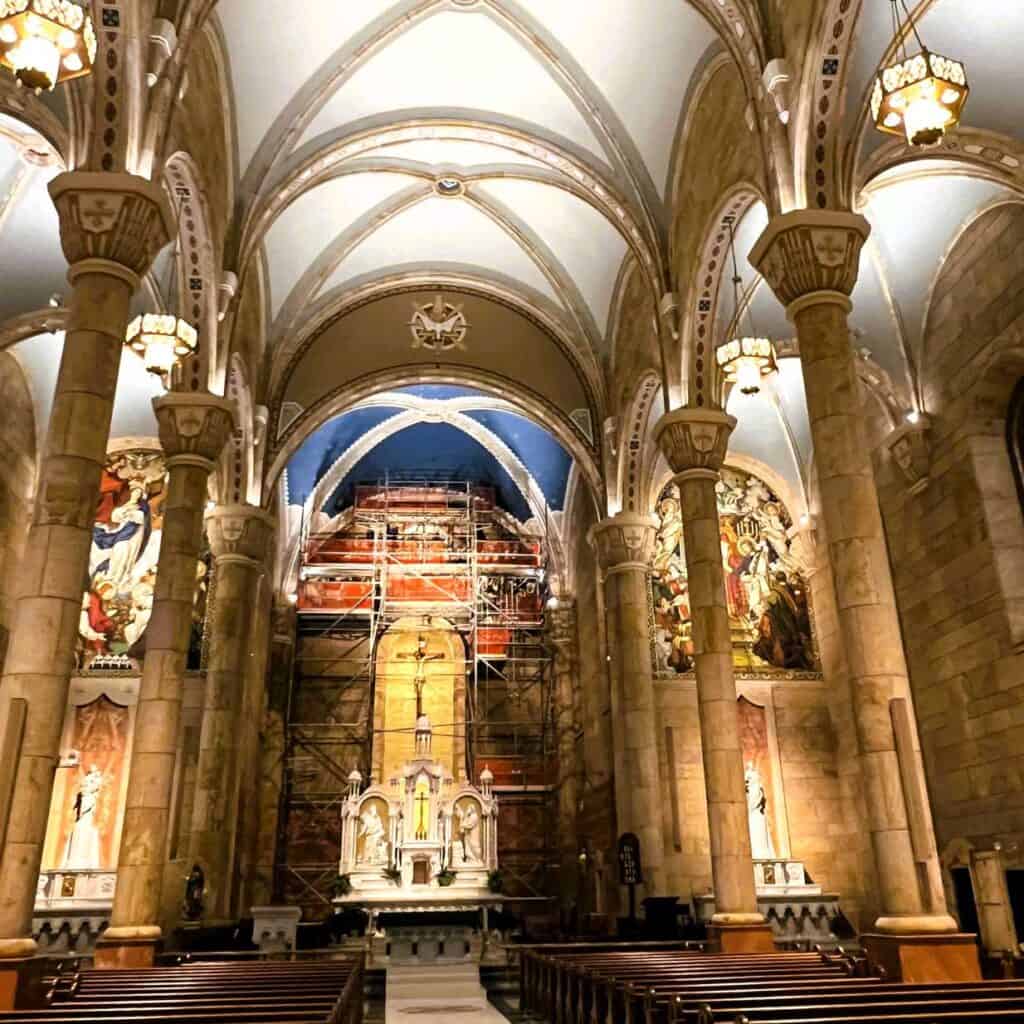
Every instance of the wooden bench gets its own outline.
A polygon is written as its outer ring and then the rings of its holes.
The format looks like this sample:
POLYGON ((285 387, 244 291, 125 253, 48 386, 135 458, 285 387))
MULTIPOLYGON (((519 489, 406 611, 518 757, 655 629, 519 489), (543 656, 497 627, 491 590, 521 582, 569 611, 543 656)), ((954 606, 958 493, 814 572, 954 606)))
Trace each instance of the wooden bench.
POLYGON ((363 958, 350 957, 340 960, 305 962, 206 963, 164 968, 80 972, 72 986, 64 985, 56 1000, 47 1009, 11 1011, 0 1015, 0 1024, 152 1024, 155 1020, 172 1024, 361 1024, 363 958))

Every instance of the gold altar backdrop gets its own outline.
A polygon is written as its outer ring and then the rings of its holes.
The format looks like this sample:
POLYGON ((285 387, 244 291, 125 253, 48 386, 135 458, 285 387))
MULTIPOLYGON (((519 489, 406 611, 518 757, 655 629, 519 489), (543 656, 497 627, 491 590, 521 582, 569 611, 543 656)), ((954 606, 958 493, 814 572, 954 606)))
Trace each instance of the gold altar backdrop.
POLYGON ((376 660, 373 755, 372 761, 375 780, 386 785, 415 754, 416 680, 421 677, 423 709, 429 718, 433 731, 432 757, 448 768, 457 780, 461 766, 454 763, 458 751, 464 751, 464 742, 455 742, 456 732, 461 739, 464 729, 464 711, 457 707, 457 693, 464 701, 465 657, 463 641, 446 620, 435 617, 407 616, 393 624, 378 644, 376 660))
POLYGON ((113 700, 104 692, 87 702, 72 704, 68 710, 61 751, 61 765, 57 768, 42 864, 42 870, 57 870, 67 867, 92 870, 113 870, 117 864, 123 795, 129 770, 132 708, 113 700))

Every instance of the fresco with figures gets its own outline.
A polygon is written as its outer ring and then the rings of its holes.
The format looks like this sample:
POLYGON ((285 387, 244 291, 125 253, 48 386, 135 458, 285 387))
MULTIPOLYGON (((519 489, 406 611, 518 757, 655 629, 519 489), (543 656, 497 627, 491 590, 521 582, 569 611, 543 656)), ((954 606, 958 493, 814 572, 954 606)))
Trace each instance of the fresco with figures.
MULTIPOLYGON (((806 583, 791 550, 792 521, 784 504, 759 477, 726 467, 717 486, 721 551, 735 666, 746 669, 813 671, 817 668, 811 629, 806 583)), ((659 497, 656 509, 659 525, 652 577, 656 665, 660 671, 688 672, 692 669, 693 642, 688 583, 684 552, 682 513, 677 488, 670 483, 659 497)))
POLYGON ((79 647, 83 662, 87 663, 97 656, 122 655, 138 657, 143 653, 142 639, 152 611, 166 487, 166 469, 162 453, 150 449, 138 449, 111 453, 103 470, 100 495, 94 522, 87 588, 83 596, 79 627, 79 647))

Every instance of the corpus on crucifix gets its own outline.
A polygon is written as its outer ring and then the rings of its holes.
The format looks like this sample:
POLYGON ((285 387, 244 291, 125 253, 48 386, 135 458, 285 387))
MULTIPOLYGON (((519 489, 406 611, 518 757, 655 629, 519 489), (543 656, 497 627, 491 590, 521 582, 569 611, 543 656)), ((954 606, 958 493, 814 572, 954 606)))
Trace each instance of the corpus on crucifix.
POLYGON ((426 662, 444 659, 444 654, 427 654, 426 651, 428 642, 421 633, 417 641, 416 651, 409 653, 398 653, 397 658, 401 660, 414 660, 417 665, 413 682, 416 696, 416 719, 419 720, 423 713, 422 700, 422 694, 426 679, 425 670, 426 662))

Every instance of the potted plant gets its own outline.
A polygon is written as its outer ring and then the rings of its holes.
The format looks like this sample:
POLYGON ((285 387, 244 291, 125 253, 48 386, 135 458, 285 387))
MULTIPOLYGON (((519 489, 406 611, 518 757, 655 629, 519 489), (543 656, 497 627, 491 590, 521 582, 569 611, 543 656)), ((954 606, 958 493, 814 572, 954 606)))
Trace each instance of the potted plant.
POLYGON ((446 868, 440 872, 437 877, 438 884, 445 887, 450 886, 454 881, 457 873, 448 868, 446 868))
POLYGON ((390 866, 384 869, 383 874, 384 876, 397 886, 401 883, 402 875, 401 871, 396 867, 390 866))
POLYGON ((352 886, 350 876, 346 874, 339 874, 334 881, 332 887, 334 897, 342 897, 347 895, 352 891, 352 886))
POLYGON ((487 886, 490 892, 497 894, 502 893, 504 889, 504 879, 500 870, 494 869, 489 872, 487 878, 487 886))

